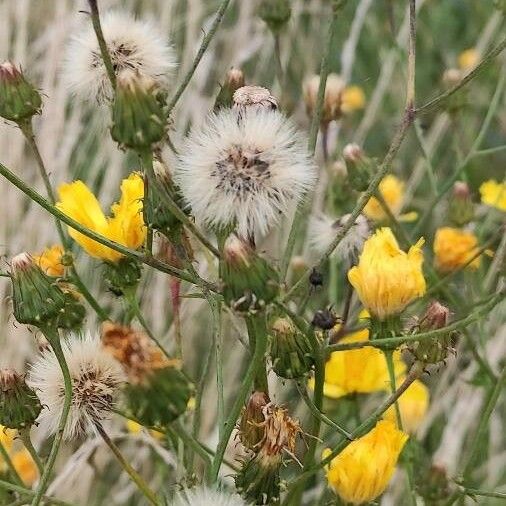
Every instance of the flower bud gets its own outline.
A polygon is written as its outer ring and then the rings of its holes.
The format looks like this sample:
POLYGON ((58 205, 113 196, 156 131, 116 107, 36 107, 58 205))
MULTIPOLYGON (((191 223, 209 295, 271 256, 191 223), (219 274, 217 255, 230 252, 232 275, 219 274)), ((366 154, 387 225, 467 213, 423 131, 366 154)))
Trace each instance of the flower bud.
MULTIPOLYGON (((339 119, 342 115, 342 102, 343 92, 345 88, 345 82, 339 75, 332 73, 327 76, 325 88, 321 119, 321 123, 324 127, 331 121, 339 119)), ((320 84, 320 75, 313 75, 305 80, 303 84, 303 96, 308 116, 312 117, 317 104, 318 96, 318 92, 320 84)))
POLYGON ((58 318, 58 322, 57 324, 59 328, 71 330, 77 330, 81 327, 86 314, 86 310, 82 303, 81 304, 80 295, 72 288, 67 287, 64 285, 60 285, 65 295, 65 306, 58 318))
POLYGON ((64 310, 65 304, 65 295, 55 280, 46 275, 35 263, 32 257, 27 253, 21 253, 13 258, 11 264, 11 276, 13 292, 13 310, 14 316, 18 322, 38 326, 42 324, 56 324, 59 316, 64 310))
MULTIPOLYGON (((436 364, 445 360, 448 354, 448 351, 452 349, 451 343, 453 335, 449 332, 448 334, 431 339, 426 339, 414 342, 410 348, 416 359, 425 364, 436 364)), ((419 324, 419 329, 422 333, 447 327, 450 311, 447 307, 436 301, 432 301, 429 305, 419 324)))
POLYGON ((226 74, 224 83, 221 87, 215 102, 214 109, 215 110, 222 108, 230 108, 233 104, 233 96, 236 90, 245 86, 245 80, 243 71, 240 69, 232 67, 226 74))
POLYGON ((291 15, 291 9, 289 0, 262 0, 259 7, 258 14, 261 19, 266 23, 271 31, 275 34, 279 33, 282 28, 288 23, 291 15))
POLYGON ((238 311, 258 310, 273 300, 279 291, 279 276, 275 269, 264 259, 257 254, 249 245, 234 235, 232 235, 226 240, 223 251, 223 265, 222 269, 223 293, 226 302, 234 309, 238 311))
POLYGON ((421 477, 418 487, 420 494, 424 499, 426 504, 439 504, 448 499, 451 493, 450 481, 448 477, 446 468, 443 465, 433 464, 421 477))
POLYGON ((270 92, 267 88, 256 86, 242 86, 233 93, 233 108, 238 112, 240 117, 247 110, 278 110, 278 104, 277 100, 270 92))
POLYGON ((265 429, 265 421, 264 410, 270 402, 268 395, 264 392, 260 391, 255 391, 250 397, 242 413, 239 425, 239 438, 244 447, 252 451, 257 450, 264 437, 265 429))
POLYGON ((372 169, 373 161, 367 157, 362 149, 356 144, 347 144, 343 150, 343 155, 346 165, 349 182, 352 188, 358 191, 365 191, 368 187, 372 169))
POLYGON ((465 225, 474 219, 474 206, 471 198, 471 194, 467 183, 459 181, 454 184, 453 191, 450 201, 448 211, 448 217, 454 224, 460 227, 465 225))
POLYGON ((38 91, 25 78, 21 71, 16 68, 12 63, 8 61, 0 64, 0 117, 16 122, 26 120, 39 113, 42 103, 41 97, 38 91))
MULTIPOLYGON (((464 88, 449 96, 445 101, 445 106, 449 113, 453 113, 465 106, 467 101, 467 90, 464 88)), ((452 88, 460 82, 465 75, 465 71, 455 68, 449 68, 443 74, 442 81, 443 87, 447 90, 452 88)))
POLYGON ((111 136, 120 146, 138 150, 150 149, 164 138, 166 127, 166 115, 163 109, 165 98, 154 80, 137 72, 125 70, 118 75, 115 97, 112 106, 112 116, 113 124, 111 128, 111 136))
POLYGON ((23 377, 19 375, 13 370, 5 369, 0 371, 0 424, 10 429, 21 429, 32 426, 38 417, 42 407, 34 391, 27 386, 23 377))
POLYGON ((308 267, 308 265, 306 259, 302 256, 298 255, 291 258, 290 264, 291 270, 295 279, 299 279, 300 277, 305 271, 308 267))
POLYGON ((277 318, 270 327, 271 342, 270 353, 273 369, 279 376, 288 379, 300 378, 309 372, 314 362, 311 347, 306 335, 301 332, 291 321, 286 318, 277 318))
POLYGON ((338 319, 332 310, 330 309, 318 310, 315 313, 312 321, 312 325, 323 330, 329 330, 333 328, 338 321, 338 319))
POLYGON ((115 263, 108 262, 105 264, 106 268, 104 276, 108 284, 110 289, 115 295, 120 296, 124 294, 127 291, 137 286, 140 280, 142 267, 140 263, 134 259, 128 257, 124 257, 115 263))

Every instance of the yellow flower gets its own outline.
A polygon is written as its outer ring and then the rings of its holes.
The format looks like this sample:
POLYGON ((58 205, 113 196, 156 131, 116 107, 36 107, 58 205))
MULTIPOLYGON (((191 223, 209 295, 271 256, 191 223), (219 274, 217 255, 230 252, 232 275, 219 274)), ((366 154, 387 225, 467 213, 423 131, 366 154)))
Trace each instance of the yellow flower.
POLYGON ((33 256, 35 263, 49 276, 56 277, 60 277, 64 275, 64 267, 61 261, 61 259, 64 253, 64 248, 60 245, 54 245, 45 249, 39 254, 33 256))
MULTIPOLYGON (((336 399, 352 393, 370 393, 383 390, 389 390, 389 378, 387 365, 384 355, 380 350, 371 347, 333 352, 326 364, 325 371, 324 396, 336 399)), ((346 336, 338 342, 343 344, 347 343, 360 342, 369 340, 369 329, 363 329, 346 336)), ((405 371, 405 366, 401 359, 399 351, 394 351, 394 364, 396 376, 401 376, 405 371)), ((314 388, 314 380, 310 380, 310 387, 314 388)))
MULTIPOLYGON (((16 431, 12 429, 9 429, 1 425, 0 426, 0 444, 2 444, 4 448, 9 452, 12 447, 13 443, 16 433, 16 431)), ((0 462, 2 461, 0 458, 0 462)))
POLYGON ((349 86, 344 89, 341 100, 342 100, 341 108, 344 113, 350 113, 356 110, 363 109, 366 101, 364 92, 362 88, 358 86, 354 85, 353 86, 349 86))
POLYGON ((424 240, 420 239, 407 253, 401 250, 390 228, 385 227, 378 230, 365 242, 362 254, 360 255, 358 265, 348 271, 348 278, 351 284, 355 288, 362 303, 374 316, 382 320, 389 316, 399 314, 410 302, 424 294, 427 289, 422 270, 423 256, 422 247, 424 240))
MULTIPOLYGON (((429 403, 429 393, 428 389, 422 381, 415 380, 401 396, 398 400, 399 409, 400 411, 403 430, 409 433, 413 433, 417 430, 427 411, 429 403)), ((385 412, 383 418, 396 424, 397 419, 395 406, 393 405, 385 412)), ((401 378, 399 384, 403 382, 405 378, 401 378)))
POLYGON ((491 206, 495 207, 502 211, 506 211, 506 182, 500 183, 494 180, 488 180, 481 185, 479 190, 481 195, 481 199, 482 203, 491 206))
MULTIPOLYGON (((393 175, 387 175, 381 181, 378 188, 380 193, 391 212, 394 216, 398 216, 402 207, 404 199, 404 183, 395 176, 393 175)), ((384 221, 388 218, 380 203, 375 197, 371 197, 364 208, 363 213, 369 218, 375 221, 384 221)), ((398 217, 402 221, 412 221, 417 218, 417 213, 411 212, 398 217)))
MULTIPOLYGON (((84 226, 122 245, 136 250, 143 245, 146 235, 142 212, 142 201, 144 194, 143 178, 137 173, 133 173, 121 183, 121 196, 120 201, 112 206, 112 217, 105 216, 96 198, 82 181, 78 181, 68 184, 62 184, 58 189, 60 200, 56 205, 60 210, 84 226)), ((93 257, 112 262, 118 262, 124 255, 85 236, 79 232, 69 227, 69 234, 93 257)))
POLYGON ((29 453, 25 448, 14 453, 11 457, 12 462, 15 469, 22 480, 27 486, 31 486, 39 477, 39 473, 36 465, 29 453))
MULTIPOLYGON (((327 469, 327 479, 330 487, 340 496, 343 501, 354 504, 361 504, 372 501, 384 492, 394 472, 400 453, 409 436, 396 428, 395 424, 387 420, 382 420, 366 435, 352 442, 339 454, 331 462, 327 469)), ((325 450, 323 458, 329 454, 330 450, 325 450)))
MULTIPOLYGON (((433 248, 435 257, 436 268, 442 272, 450 272, 465 265, 478 251, 478 241, 476 237, 473 233, 450 227, 442 227, 437 230, 435 235, 433 248)), ((471 269, 477 269, 480 264, 480 258, 478 255, 467 267, 471 269)))
POLYGON ((461 70, 466 70, 466 71, 470 70, 476 66, 479 61, 480 56, 478 51, 474 48, 470 48, 460 53, 458 57, 458 64, 461 70))
MULTIPOLYGON (((136 435, 140 434, 143 428, 143 426, 133 420, 128 420, 127 419, 126 424, 127 429, 130 434, 136 435)), ((158 431, 154 430, 148 430, 151 435, 151 436, 158 440, 160 440, 164 438, 164 434, 158 431)))

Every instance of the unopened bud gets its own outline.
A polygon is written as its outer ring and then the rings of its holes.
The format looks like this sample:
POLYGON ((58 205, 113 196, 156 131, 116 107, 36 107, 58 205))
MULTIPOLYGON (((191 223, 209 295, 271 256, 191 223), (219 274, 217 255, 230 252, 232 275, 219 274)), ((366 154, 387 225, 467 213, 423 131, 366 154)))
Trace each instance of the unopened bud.
MULTIPOLYGON (((445 101, 445 108, 451 113, 455 112, 465 106, 467 99, 467 94, 464 88, 450 95, 445 101)), ((456 68, 452 68, 446 70, 443 74, 442 81, 443 85, 446 90, 451 89, 461 81, 465 74, 464 71, 456 68)))
POLYGON ((0 425, 10 429, 21 429, 32 426, 39 415, 42 408, 41 404, 33 390, 28 387, 23 377, 12 370, 6 369, 0 371, 0 425))
POLYGON ((257 450, 264 437, 265 431, 265 420, 264 409, 271 402, 268 396, 265 392, 259 391, 255 391, 250 397, 243 411, 239 424, 239 438, 244 447, 251 451, 257 450))
POLYGON ((282 28, 288 23, 291 15, 291 9, 289 0, 262 0, 259 7, 258 14, 261 19, 266 23, 271 31, 275 34, 279 33, 282 28))
POLYGON ((325 309, 323 310, 319 310, 315 312, 312 322, 312 325, 323 330, 330 330, 335 326, 338 321, 338 319, 331 309, 325 309))
POLYGON ((141 278, 142 266, 138 261, 132 258, 125 257, 114 263, 108 262, 105 266, 105 273, 104 277, 107 282, 112 293, 118 296, 124 295, 127 292, 137 286, 141 278))
POLYGON ((454 184, 452 197, 451 197, 448 210, 448 217, 454 224, 460 227, 465 225, 474 219, 474 206, 471 197, 471 193, 467 184, 467 183, 459 181, 454 184))
MULTIPOLYGON (((448 334, 431 339, 426 339, 414 342, 410 349, 416 359, 425 364, 436 364, 445 360, 449 352, 452 348, 452 335, 450 331, 448 334)), ((428 307, 419 324, 419 329, 422 333, 443 328, 447 326, 450 314, 450 309, 438 302, 433 300, 428 307)))
POLYGON ((358 191, 365 191, 368 187, 370 178, 372 171, 372 160, 367 157, 361 147, 356 144, 347 144, 343 150, 343 156, 346 163, 348 178, 351 187, 358 191))
POLYGON ((244 86, 237 89, 233 94, 233 107, 239 114, 241 116, 248 110, 278 110, 278 103, 276 99, 267 88, 256 86, 244 86))
POLYGON ((310 371, 314 363, 311 346, 306 335, 299 330, 291 321, 286 318, 277 318, 272 324, 270 329, 271 341, 270 353, 273 370, 280 376, 288 379, 301 378, 310 371))
POLYGON ((462 73, 459 69, 451 68, 446 70, 443 74, 443 76, 442 80, 445 87, 450 88, 454 86, 460 82, 463 76, 462 77, 462 73))
POLYGON ((47 276, 34 261, 28 253, 21 253, 13 258, 11 264, 11 276, 13 292, 13 310, 14 316, 18 322, 38 326, 45 324, 57 325, 58 318, 64 309, 66 301, 65 295, 54 278, 47 276))
POLYGON ((244 311, 261 309, 275 298, 279 290, 279 276, 277 272, 265 259, 261 257, 245 242, 233 234, 226 240, 223 251, 223 267, 222 271, 223 293, 225 300, 234 310, 244 311))
POLYGON ((27 81, 21 71, 16 68, 11 62, 5 62, 0 65, 0 116, 8 120, 16 122, 20 122, 40 113, 40 109, 42 104, 41 96, 34 86, 27 81))
MULTIPOLYGON (((342 115, 342 104, 343 92, 345 88, 345 81, 337 74, 332 73, 327 76, 325 88, 323 105, 321 113, 321 123, 324 127, 331 121, 339 119, 342 115)), ((303 94, 308 116, 312 117, 317 104, 320 81, 320 75, 313 75, 305 80, 303 84, 303 94)))
POLYGON ((123 70, 118 76, 115 96, 112 108, 112 115, 113 125, 111 129, 111 136, 120 146, 138 150, 150 149, 164 138, 166 130, 166 116, 164 109, 165 96, 160 90, 154 80, 137 72, 129 70, 123 70))
POLYGON ((243 71, 237 68, 231 68, 226 74, 224 82, 216 99, 214 107, 215 110, 225 107, 228 108, 233 105, 233 96, 236 90, 245 86, 245 80, 243 71))
POLYGON ((443 465, 433 464, 422 476, 418 489, 426 504, 442 504, 451 494, 451 487, 446 468, 443 465))

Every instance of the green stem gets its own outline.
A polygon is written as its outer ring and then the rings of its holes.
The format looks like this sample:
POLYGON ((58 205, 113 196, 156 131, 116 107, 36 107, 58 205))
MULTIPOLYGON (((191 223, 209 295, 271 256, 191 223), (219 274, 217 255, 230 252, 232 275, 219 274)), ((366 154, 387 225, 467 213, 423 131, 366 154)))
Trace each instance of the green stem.
POLYGON ((218 420, 219 436, 221 436, 224 428, 225 418, 224 390, 223 369, 223 338, 221 330, 222 323, 221 320, 221 303, 212 296, 208 295, 207 298, 209 305, 211 309, 213 325, 213 340, 215 351, 216 373, 216 378, 218 402, 217 408, 218 416, 218 420))
MULTIPOLYGON (((261 313, 253 315, 249 315, 245 317, 248 332, 250 348, 250 353, 253 353, 256 348, 256 342, 260 339, 259 334, 264 334, 265 336, 267 332, 265 324, 265 315, 261 313)), ((269 394, 267 375, 266 371, 265 356, 263 366, 258 368, 254 380, 254 386, 255 390, 262 391, 269 394)))
POLYGON ((31 188, 0 162, 0 174, 29 197, 32 200, 58 219, 84 235, 128 257, 133 258, 157 270, 171 275, 199 286, 203 284, 211 291, 215 291, 217 287, 205 281, 197 279, 184 271, 173 267, 158 260, 153 257, 144 255, 138 251, 129 248, 113 241, 104 236, 93 231, 85 227, 75 220, 71 218, 51 204, 37 192, 31 188))
POLYGON ((156 495, 149 487, 144 480, 125 459, 119 449, 106 433, 100 423, 96 423, 95 426, 98 432, 104 441, 111 450, 123 468, 151 504, 157 506, 161 505, 156 495))
POLYGON ((45 469, 41 476, 36 492, 32 501, 31 506, 38 506, 42 500, 44 494, 49 484, 49 480, 58 454, 71 405, 72 397, 72 381, 62 348, 58 331, 54 328, 50 327, 40 328, 48 340, 56 357, 63 374, 64 386, 64 400, 61 417, 59 423, 53 442, 49 456, 45 464, 45 469))
POLYGON ((216 453, 210 472, 209 480, 213 483, 217 480, 219 471, 228 443, 236 422, 244 405, 246 399, 252 388, 254 379, 257 373, 264 365, 265 355, 267 348, 267 337, 264 333, 260 333, 257 337, 255 351, 249 365, 228 417, 224 424, 224 429, 217 446, 216 453))
POLYGON ((177 103, 188 85, 204 54, 217 31, 231 0, 223 0, 217 12, 209 31, 205 36, 190 69, 189 69, 182 82, 176 91, 167 109, 167 116, 171 113, 177 103))
POLYGON ((15 468, 9 455, 7 451, 1 442, 0 443, 0 456, 4 461, 8 468, 13 478, 19 485, 23 485, 23 481, 21 479, 15 468))
POLYGON ((38 469, 40 477, 44 471, 44 466, 39 456, 32 443, 30 435, 30 428, 19 429, 18 433, 21 440, 26 449, 29 453, 36 465, 38 469))
POLYGON ((167 430, 175 435, 182 440, 184 444, 190 448, 200 456, 204 462, 207 470, 211 464, 211 459, 209 454, 201 444, 192 436, 186 432, 179 422, 177 422, 167 427, 167 430))
POLYGON ((88 303, 96 313, 100 321, 105 321, 109 319, 109 315, 107 311, 102 307, 100 305, 88 289, 78 274, 74 266, 70 267, 70 277, 72 282, 83 296, 88 303))
POLYGON ((116 77, 113 65, 102 30, 97 0, 87 0, 90 6, 92 23, 97 39, 102 57, 113 91, 116 89, 116 77))
MULTIPOLYGON (((27 488, 10 483, 0 479, 0 488, 10 491, 19 493, 19 494, 28 496, 29 497, 33 497, 36 492, 27 488)), ((56 506, 75 506, 70 503, 51 497, 43 496, 42 500, 48 504, 52 504, 56 506)))
POLYGON ((506 499, 506 493, 504 492, 487 491, 478 489, 464 487, 462 491, 463 494, 473 496, 479 496, 506 499))

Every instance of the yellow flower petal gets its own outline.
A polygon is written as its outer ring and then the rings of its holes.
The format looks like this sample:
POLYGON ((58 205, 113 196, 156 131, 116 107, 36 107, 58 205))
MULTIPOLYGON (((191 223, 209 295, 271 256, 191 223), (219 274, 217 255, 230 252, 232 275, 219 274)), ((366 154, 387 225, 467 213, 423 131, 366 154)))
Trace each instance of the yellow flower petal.
POLYGON ((481 185, 479 190, 481 195, 481 199, 482 203, 496 208, 502 211, 506 211, 506 182, 500 183, 494 180, 488 180, 481 185))
MULTIPOLYGON (((456 269, 461 268, 478 252, 478 241, 476 237, 473 233, 450 227, 442 227, 437 230, 435 235, 433 248, 435 257, 436 268, 442 272, 450 272, 456 269)), ((481 258, 479 255, 466 267, 470 269, 476 269, 480 266, 481 258)))
MULTIPOLYGON (((388 175, 383 178, 378 187, 379 191, 392 213, 397 216, 402 206, 404 198, 404 183, 395 176, 393 175, 388 175)), ((380 203, 375 197, 371 197, 364 208, 363 213, 369 218, 375 221, 382 221, 387 219, 387 216, 380 203)))
POLYGON ((34 262, 49 276, 56 277, 60 277, 64 275, 64 267, 61 262, 61 258, 65 252, 61 245, 54 245, 45 249, 39 255, 33 255, 34 262))
POLYGON ((460 53, 458 57, 458 64, 460 69, 466 71, 470 70, 476 66, 479 61, 480 57, 479 53, 475 48, 470 48, 460 53))
POLYGON ((25 448, 14 453, 11 457, 12 462, 15 469, 22 480, 27 486, 31 486, 37 480, 39 476, 38 469, 29 452, 25 448))

